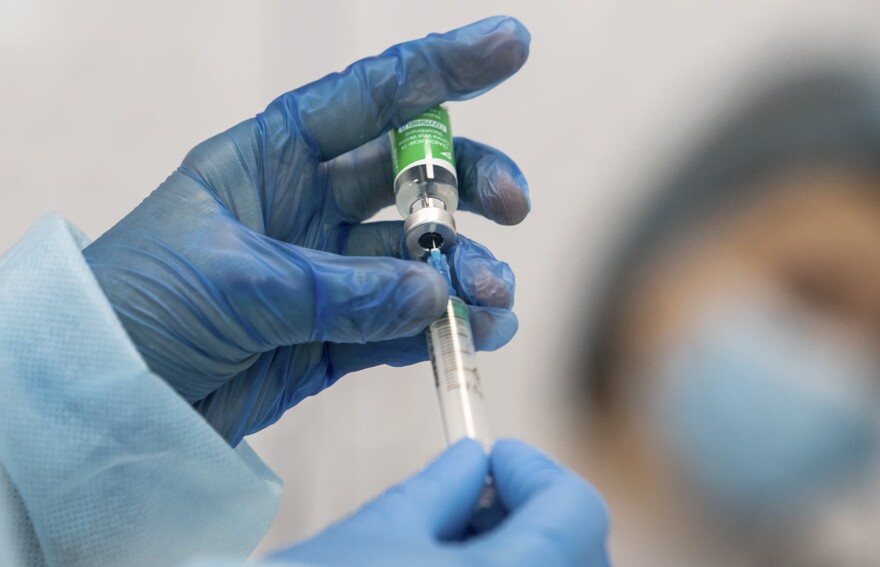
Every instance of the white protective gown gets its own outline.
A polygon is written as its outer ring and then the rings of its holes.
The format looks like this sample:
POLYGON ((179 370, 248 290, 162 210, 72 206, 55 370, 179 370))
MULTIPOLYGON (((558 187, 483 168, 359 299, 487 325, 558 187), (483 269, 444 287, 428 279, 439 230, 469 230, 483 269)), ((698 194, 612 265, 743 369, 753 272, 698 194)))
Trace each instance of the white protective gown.
POLYGON ((258 543, 275 516, 282 484, 245 443, 233 450, 174 390, 149 370, 125 332, 79 251, 88 243, 80 232, 55 215, 42 219, 0 259, 0 566, 176 566, 201 556, 227 557, 216 562, 201 560, 198 565, 232 565, 244 559, 258 543))

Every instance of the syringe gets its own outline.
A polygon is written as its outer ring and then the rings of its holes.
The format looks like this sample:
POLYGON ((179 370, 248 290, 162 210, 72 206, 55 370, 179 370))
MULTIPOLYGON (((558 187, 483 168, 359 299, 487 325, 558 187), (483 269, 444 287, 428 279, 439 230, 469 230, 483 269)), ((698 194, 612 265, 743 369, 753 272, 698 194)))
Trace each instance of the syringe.
POLYGON ((427 338, 429 354, 433 369, 446 439, 450 445, 465 436, 479 441, 488 452, 492 444, 485 412, 483 392, 476 363, 476 354, 467 306, 452 290, 446 257, 434 247, 427 261, 446 277, 450 288, 450 295, 444 314, 427 328, 427 338))
MULTIPOLYGON (((492 441, 489 431, 484 404, 484 397, 476 362, 476 355, 467 304, 457 296, 452 285, 447 258, 435 246, 427 258, 428 262, 445 277, 449 291, 449 298, 444 314, 430 325, 426 332, 429 355, 433 370, 446 440, 450 445, 465 437, 479 441, 487 452, 491 449, 492 441)), ((495 496, 494 482, 488 476, 477 507, 491 516, 495 512, 487 512, 499 506, 495 496)))
POLYGON ((452 214, 458 206, 458 186, 449 113, 442 107, 435 107, 390 132, 394 172, 394 192, 398 209, 405 220, 404 227, 406 248, 413 260, 425 259, 445 276, 449 285, 450 297, 444 314, 427 328, 427 338, 447 443, 451 444, 466 436, 478 440, 488 450, 491 444, 484 408, 483 393, 477 368, 475 351, 467 306, 455 293, 452 287, 445 252, 456 243, 457 233, 452 214))
MULTIPOLYGON (((481 443, 486 451, 490 451, 492 439, 489 433, 467 304, 456 295, 452 285, 447 258, 443 253, 456 244, 457 232, 453 216, 458 204, 458 188, 450 120, 445 107, 435 107, 390 133, 395 180, 394 189, 397 207, 404 219, 405 244, 411 258, 416 260, 425 259, 445 277, 449 291, 449 298, 444 314, 428 327, 426 335, 446 440, 450 445, 463 438, 471 438, 481 443)), ((476 519, 490 517, 499 506, 491 476, 487 478, 479 503, 476 519)))

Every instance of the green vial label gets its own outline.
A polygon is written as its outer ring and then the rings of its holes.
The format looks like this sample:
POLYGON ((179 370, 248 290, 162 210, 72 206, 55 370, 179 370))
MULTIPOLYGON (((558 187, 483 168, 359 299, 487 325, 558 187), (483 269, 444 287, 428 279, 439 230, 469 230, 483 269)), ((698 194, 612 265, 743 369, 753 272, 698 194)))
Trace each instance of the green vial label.
POLYGON ((433 167, 441 167, 448 170, 454 175, 456 174, 449 114, 444 107, 435 107, 390 132, 393 162, 395 178, 403 171, 414 165, 424 165, 428 167, 428 176, 433 177, 431 171, 433 167))

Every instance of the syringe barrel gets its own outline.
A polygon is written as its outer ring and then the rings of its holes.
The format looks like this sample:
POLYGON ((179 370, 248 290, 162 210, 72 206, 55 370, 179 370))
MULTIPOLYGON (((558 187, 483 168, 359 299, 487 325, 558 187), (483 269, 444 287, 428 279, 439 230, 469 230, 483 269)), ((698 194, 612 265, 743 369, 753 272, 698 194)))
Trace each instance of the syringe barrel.
POLYGON ((460 298, 451 295, 444 315, 429 326, 427 333, 428 347, 434 375, 447 443, 451 444, 465 437, 475 439, 488 449, 492 442, 487 420, 482 387, 476 363, 476 355, 467 306, 460 298))

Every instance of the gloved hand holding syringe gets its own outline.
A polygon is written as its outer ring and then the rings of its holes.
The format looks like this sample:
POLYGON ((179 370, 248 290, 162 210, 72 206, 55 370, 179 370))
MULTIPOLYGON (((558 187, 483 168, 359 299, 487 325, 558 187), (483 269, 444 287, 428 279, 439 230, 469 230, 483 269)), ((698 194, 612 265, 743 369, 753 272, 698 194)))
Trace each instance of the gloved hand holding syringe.
MULTIPOLYGON (((426 330, 429 355, 433 370, 446 440, 450 445, 465 437, 479 441, 488 452, 493 441, 489 432, 467 305, 455 292, 445 253, 456 244, 457 233, 453 215, 458 205, 458 182, 449 115, 445 107, 435 107, 390 132, 395 181, 394 186, 396 205, 404 219, 404 239, 409 256, 414 260, 425 260, 436 268, 448 281, 449 297, 445 313, 426 330)), ((488 479, 487 487, 480 504, 489 506, 494 494, 488 479)))

